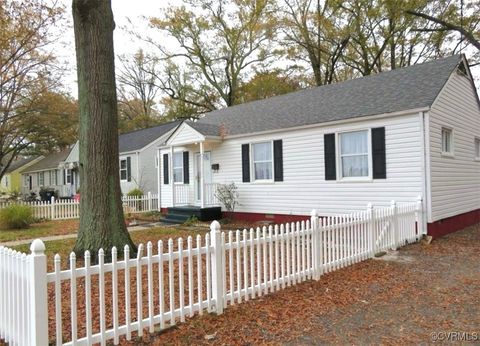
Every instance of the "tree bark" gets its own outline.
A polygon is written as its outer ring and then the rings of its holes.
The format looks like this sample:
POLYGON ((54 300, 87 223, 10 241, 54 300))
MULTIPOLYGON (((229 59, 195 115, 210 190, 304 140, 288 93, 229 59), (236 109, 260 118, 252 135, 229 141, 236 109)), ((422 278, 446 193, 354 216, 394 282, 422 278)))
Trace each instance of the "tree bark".
POLYGON ((128 244, 134 253, 136 248, 127 231, 124 219, 121 197, 119 174, 118 130, 117 101, 115 78, 113 35, 115 26, 110 0, 72 0, 77 66, 78 90, 80 119, 79 134, 79 168, 81 180, 80 225, 74 251, 78 256, 83 256, 85 250, 89 250, 94 260, 99 249, 103 248, 108 256, 112 247, 116 246, 119 250, 128 244))

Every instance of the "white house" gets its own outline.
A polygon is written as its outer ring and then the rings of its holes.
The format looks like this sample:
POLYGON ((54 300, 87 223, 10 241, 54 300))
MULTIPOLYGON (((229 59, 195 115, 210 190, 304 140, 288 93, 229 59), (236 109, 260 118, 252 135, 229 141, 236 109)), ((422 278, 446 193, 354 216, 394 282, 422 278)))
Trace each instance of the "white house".
POLYGON ((55 190, 58 197, 63 198, 68 198, 75 194, 74 182, 71 174, 71 170, 66 169, 61 165, 70 155, 73 148, 71 147, 62 151, 53 153, 46 156, 34 164, 21 171, 22 177, 22 187, 21 191, 23 195, 29 195, 30 193, 34 193, 38 196, 41 189, 46 189, 46 188, 55 190))
POLYGON ((278 222, 306 216, 314 208, 324 215, 363 210, 370 201, 375 205, 388 205, 390 201, 411 202, 422 196, 428 222, 428 232, 436 236, 480 221, 480 104, 465 56, 456 56, 330 85, 318 87, 210 112, 196 122, 184 121, 163 144, 158 146, 157 159, 161 161, 158 171, 161 206, 176 214, 181 206, 193 206, 201 210, 218 204, 214 196, 216 185, 234 182, 238 187, 240 205, 236 208, 237 216, 251 220, 271 219, 278 222))
MULTIPOLYGON (((156 171, 156 149, 159 143, 163 143, 171 132, 181 123, 177 121, 174 121, 145 129, 124 133, 119 136, 119 157, 120 181, 122 193, 125 194, 134 189, 139 188, 145 193, 151 192, 156 193, 158 186, 156 171)), ((71 190, 74 194, 80 187, 80 176, 78 168, 79 162, 79 143, 77 142, 72 148, 67 156, 59 164, 59 168, 65 171, 65 181, 67 185, 71 186, 71 190)))
POLYGON ((125 194, 134 189, 138 188, 145 193, 151 192, 156 193, 158 189, 157 169, 156 152, 158 145, 166 140, 171 133, 181 122, 175 121, 156 126, 123 134, 119 136, 119 158, 121 191, 125 194))

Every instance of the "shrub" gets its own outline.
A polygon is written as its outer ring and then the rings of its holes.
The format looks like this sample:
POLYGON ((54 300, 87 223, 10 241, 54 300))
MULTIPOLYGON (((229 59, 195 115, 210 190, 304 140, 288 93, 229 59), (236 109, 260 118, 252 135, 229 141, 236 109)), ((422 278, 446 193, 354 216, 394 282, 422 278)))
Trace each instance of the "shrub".
POLYGON ((138 188, 134 188, 136 189, 133 189, 127 193, 127 196, 132 197, 142 197, 144 194, 142 190, 138 188))
POLYGON ((234 212, 235 208, 238 204, 239 195, 237 189, 239 188, 233 182, 230 184, 219 184, 217 189, 215 195, 220 202, 225 208, 229 212, 234 212))
POLYGON ((32 208, 28 206, 24 205, 17 204, 13 204, 1 209, 0 210, 0 227, 4 229, 19 229, 28 228, 30 224, 34 222, 33 213, 32 208))

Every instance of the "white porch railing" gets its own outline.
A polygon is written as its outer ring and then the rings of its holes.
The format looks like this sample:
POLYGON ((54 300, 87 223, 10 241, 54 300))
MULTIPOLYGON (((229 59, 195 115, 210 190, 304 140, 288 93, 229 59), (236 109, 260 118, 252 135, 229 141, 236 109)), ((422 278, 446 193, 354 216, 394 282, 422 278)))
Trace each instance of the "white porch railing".
POLYGON ((0 246, 0 338, 11 344, 26 345, 45 345, 56 340, 56 345, 81 345, 104 344, 109 340, 118 345, 120 336, 126 336, 127 341, 143 334, 146 327, 152 334, 158 325, 162 330, 197 313, 201 315, 205 311, 221 314, 228 306, 259 297, 311 279, 320 280, 322 274, 371 258, 379 251, 400 246, 419 240, 424 233, 422 201, 392 206, 375 210, 370 205, 366 211, 323 218, 314 210, 310 220, 241 231, 222 233, 218 222, 212 222, 210 233, 203 239, 199 234, 194 245, 193 237, 188 237, 185 248, 181 237, 175 248, 172 238, 165 245, 161 240, 154 246, 150 241, 145 248, 141 244, 135 258, 130 258, 129 247, 123 249, 123 260, 117 260, 118 253, 116 247, 111 250, 112 263, 106 263, 103 249, 98 252, 98 264, 92 265, 90 261, 91 254, 86 251, 84 266, 78 267, 74 252, 69 257, 69 269, 62 270, 60 255, 54 257, 54 271, 47 273, 45 246, 40 240, 34 240, 29 256, 0 246), (48 306, 54 309, 52 318, 48 319, 48 306))
POLYGON ((174 206, 194 205, 195 203, 194 193, 193 189, 193 185, 185 184, 174 184, 174 206))
MULTIPOLYGON (((196 187, 192 184, 175 184, 174 187, 175 191, 174 196, 174 206, 193 205, 197 204, 201 206, 201 201, 197 198, 195 189, 196 187)), ((219 184, 215 183, 205 183, 204 186, 204 206, 221 206, 215 194, 217 190, 219 184)))

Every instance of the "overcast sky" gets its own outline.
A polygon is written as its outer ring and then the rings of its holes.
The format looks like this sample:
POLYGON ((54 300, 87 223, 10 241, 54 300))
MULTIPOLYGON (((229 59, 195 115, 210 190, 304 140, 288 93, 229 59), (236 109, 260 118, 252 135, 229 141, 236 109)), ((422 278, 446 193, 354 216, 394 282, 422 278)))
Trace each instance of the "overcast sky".
MULTIPOLYGON (((114 37, 115 55, 134 54, 140 48, 149 49, 149 46, 141 40, 134 38, 123 29, 126 26, 146 35, 148 30, 144 17, 157 16, 161 15, 161 9, 169 6, 182 4, 182 0, 112 0, 112 4, 115 21, 117 26, 114 32, 114 37)), ((56 53, 62 60, 67 62, 70 68, 64 77, 67 90, 75 97, 77 96, 74 37, 73 29, 71 25, 67 28, 62 28, 62 45, 56 49, 56 53)), ((476 66, 472 71, 476 81, 477 87, 480 91, 480 66, 476 66)), ((71 0, 59 0, 67 7, 67 14, 72 24, 71 4, 71 0)), ((168 38, 163 37, 161 42, 168 42, 168 38)), ((160 35, 157 30, 156 34, 160 35)), ((174 45, 172 40, 172 46, 174 45)))

